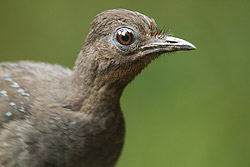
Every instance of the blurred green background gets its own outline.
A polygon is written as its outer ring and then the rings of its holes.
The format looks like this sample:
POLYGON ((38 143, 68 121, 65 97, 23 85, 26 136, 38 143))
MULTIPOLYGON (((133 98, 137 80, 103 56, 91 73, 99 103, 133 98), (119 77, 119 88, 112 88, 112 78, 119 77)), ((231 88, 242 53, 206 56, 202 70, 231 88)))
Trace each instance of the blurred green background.
POLYGON ((177 52, 173 54, 165 54, 151 64, 125 89, 121 102, 127 125, 126 141, 122 155, 116 167, 250 167, 250 0, 229 0, 225 1, 215 0, 204 1, 200 0, 149 0, 137 1, 133 0, 91 1, 76 0, 72 1, 66 0, 0 0, 0 61, 33 60, 60 64, 72 68, 77 55, 89 30, 89 24, 95 15, 107 9, 120 8, 135 10, 154 18, 160 27, 168 27, 175 36, 188 40, 197 46, 197 50, 189 52, 177 52))

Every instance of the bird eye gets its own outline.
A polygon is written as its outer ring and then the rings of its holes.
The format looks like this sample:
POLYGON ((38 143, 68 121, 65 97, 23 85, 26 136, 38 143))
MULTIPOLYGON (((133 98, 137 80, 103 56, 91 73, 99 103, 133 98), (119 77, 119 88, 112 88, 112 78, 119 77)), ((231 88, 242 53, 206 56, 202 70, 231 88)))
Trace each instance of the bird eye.
POLYGON ((134 41, 134 36, 131 30, 127 29, 122 29, 118 31, 116 35, 116 38, 119 43, 123 45, 129 45, 133 43, 134 41))

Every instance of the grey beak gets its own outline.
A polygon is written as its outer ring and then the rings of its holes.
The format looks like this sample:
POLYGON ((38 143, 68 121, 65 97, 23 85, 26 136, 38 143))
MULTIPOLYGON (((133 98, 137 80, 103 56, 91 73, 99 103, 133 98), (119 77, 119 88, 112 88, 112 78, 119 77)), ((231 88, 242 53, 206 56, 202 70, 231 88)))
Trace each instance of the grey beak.
POLYGON ((194 50, 197 48, 192 44, 191 43, 179 38, 168 36, 164 37, 166 38, 156 40, 142 47, 141 49, 146 50, 153 50, 157 52, 166 52, 179 51, 194 50))
POLYGON ((166 49, 165 50, 171 51, 186 50, 193 50, 197 48, 192 44, 189 42, 179 38, 168 36, 163 40, 162 40, 155 42, 151 43, 151 46, 153 46, 153 45, 158 47, 162 47, 166 49))
POLYGON ((173 37, 167 37, 166 40, 166 46, 172 47, 177 49, 180 50, 194 50, 197 48, 194 45, 189 42, 179 38, 173 37))

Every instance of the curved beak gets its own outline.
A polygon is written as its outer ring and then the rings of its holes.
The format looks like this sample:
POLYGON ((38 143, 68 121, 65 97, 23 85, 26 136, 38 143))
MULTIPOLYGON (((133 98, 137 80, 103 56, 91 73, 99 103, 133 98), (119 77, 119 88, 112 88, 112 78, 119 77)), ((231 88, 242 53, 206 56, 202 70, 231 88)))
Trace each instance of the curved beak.
POLYGON ((168 36, 164 37, 166 38, 161 39, 157 39, 141 47, 142 50, 144 51, 153 53, 154 52, 162 52, 160 53, 178 51, 194 50, 197 48, 192 44, 191 43, 179 38, 168 36))

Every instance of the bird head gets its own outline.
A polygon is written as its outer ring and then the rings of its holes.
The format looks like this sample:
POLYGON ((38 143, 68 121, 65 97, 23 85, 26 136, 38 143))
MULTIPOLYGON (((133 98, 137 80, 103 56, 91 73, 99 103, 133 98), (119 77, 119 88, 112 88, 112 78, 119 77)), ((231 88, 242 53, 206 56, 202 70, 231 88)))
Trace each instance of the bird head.
MULTIPOLYGON (((155 58, 164 53, 178 51, 192 50, 196 49, 194 45, 184 40, 174 37, 159 29, 154 19, 148 17, 138 12, 135 12, 123 9, 114 9, 105 11, 97 15, 91 24, 91 29, 85 41, 80 58, 84 57, 88 59, 84 61, 90 62, 95 70, 97 75, 102 76, 102 80, 110 82, 116 82, 118 81, 126 84, 129 82, 138 74, 155 58)), ((77 60, 78 64, 83 61, 77 60)))

